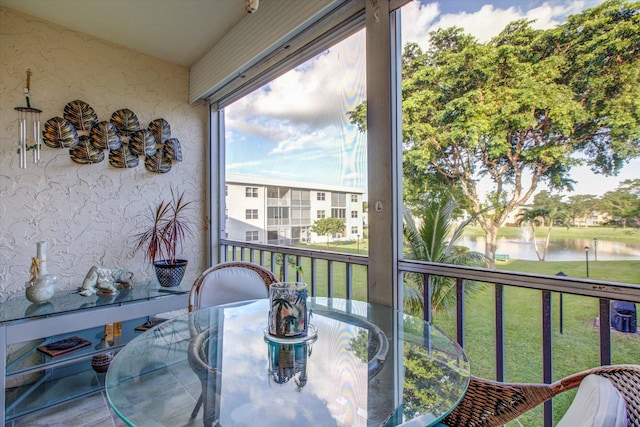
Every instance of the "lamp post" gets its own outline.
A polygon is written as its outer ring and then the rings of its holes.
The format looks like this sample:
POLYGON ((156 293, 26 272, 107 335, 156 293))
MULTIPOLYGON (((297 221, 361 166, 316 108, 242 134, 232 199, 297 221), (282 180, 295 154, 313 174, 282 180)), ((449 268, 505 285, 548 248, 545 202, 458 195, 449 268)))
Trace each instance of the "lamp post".
POLYGON ((586 277, 589 278, 589 247, 587 246, 585 246, 585 250, 586 272, 586 277))
POLYGON ((359 240, 360 236, 361 235, 357 234, 356 250, 357 254, 359 254, 359 240))
POLYGON ((594 261, 597 261, 597 244, 598 240, 595 236, 593 239, 594 249, 594 261))

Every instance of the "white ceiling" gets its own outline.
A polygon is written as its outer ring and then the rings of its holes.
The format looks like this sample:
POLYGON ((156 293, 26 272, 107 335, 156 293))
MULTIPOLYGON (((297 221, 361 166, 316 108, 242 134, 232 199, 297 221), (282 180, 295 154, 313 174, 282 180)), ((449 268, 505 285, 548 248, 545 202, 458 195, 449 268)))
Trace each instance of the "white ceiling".
POLYGON ((0 5, 37 17, 74 30, 89 34, 110 42, 125 46, 140 52, 188 67, 210 49, 233 27, 248 15, 244 0, 0 0, 0 5))

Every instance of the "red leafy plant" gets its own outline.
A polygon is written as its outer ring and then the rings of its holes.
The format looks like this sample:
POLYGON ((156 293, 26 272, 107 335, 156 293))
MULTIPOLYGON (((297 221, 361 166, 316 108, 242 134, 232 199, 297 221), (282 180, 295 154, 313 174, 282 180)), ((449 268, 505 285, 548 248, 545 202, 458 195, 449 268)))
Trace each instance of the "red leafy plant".
POLYGON ((151 224, 148 229, 134 236, 135 244, 134 252, 144 250, 145 260, 153 264, 158 260, 163 260, 168 264, 172 265, 176 264, 178 250, 182 251, 183 241, 188 237, 193 237, 195 233, 191 218, 187 213, 192 207, 193 201, 186 201, 184 192, 177 192, 171 187, 171 200, 161 200, 155 209, 151 209, 151 224))

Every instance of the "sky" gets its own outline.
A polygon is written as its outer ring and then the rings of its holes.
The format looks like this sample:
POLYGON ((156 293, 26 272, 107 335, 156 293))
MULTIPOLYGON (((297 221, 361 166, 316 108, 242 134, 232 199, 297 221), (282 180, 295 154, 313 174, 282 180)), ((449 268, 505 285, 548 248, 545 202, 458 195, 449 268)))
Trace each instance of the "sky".
MULTIPOLYGON (((225 109, 227 173, 263 176, 309 182, 353 186, 366 189, 366 137, 348 122, 347 112, 352 110, 365 99, 364 34, 360 32, 228 107, 225 109)), ((482 41, 486 41, 500 32, 506 23, 523 18, 535 20, 533 26, 542 29, 550 28, 564 21, 566 16, 601 3, 601 0, 536 0, 506 1, 453 0, 444 2, 414 1, 402 8, 402 42, 415 41, 424 48, 428 45, 428 33, 438 28, 458 26, 482 41)), ((615 188, 622 179, 640 178, 640 160, 636 159, 624 168, 619 176, 609 178, 594 174, 585 167, 572 169, 572 178, 578 182, 574 186, 574 194, 589 194, 600 195, 615 188)))

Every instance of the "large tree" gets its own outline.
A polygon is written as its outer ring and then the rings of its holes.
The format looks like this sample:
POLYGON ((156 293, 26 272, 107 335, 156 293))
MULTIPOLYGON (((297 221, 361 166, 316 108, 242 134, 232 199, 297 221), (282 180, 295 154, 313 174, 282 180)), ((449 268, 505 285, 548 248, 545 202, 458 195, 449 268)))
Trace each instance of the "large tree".
POLYGON ((586 229, 588 226, 588 217, 592 216, 593 212, 600 209, 600 202, 597 196, 591 195, 576 194, 568 197, 567 211, 571 219, 572 224, 579 227, 580 223, 583 223, 586 229))
MULTIPOLYGON (((442 29, 431 33, 430 48, 424 53, 416 44, 406 45, 403 57, 403 122, 405 203, 417 203, 435 185, 445 185, 452 190, 461 206, 476 217, 486 236, 485 256, 492 261, 495 257, 497 232, 510 215, 526 203, 542 183, 552 190, 572 190, 571 167, 586 162, 595 173, 616 175, 627 160, 640 155, 640 4, 613 0, 567 18, 567 22, 553 29, 539 30, 532 28, 530 20, 513 22, 488 43, 482 43, 458 28, 442 29), (484 196, 478 183, 484 178, 491 182, 492 191, 484 196)), ((366 121, 366 104, 349 113, 351 120, 364 130, 366 121)))
POLYGON ((615 190, 607 192, 603 195, 600 204, 605 212, 612 216, 613 220, 624 227, 629 225, 636 226, 640 226, 640 179, 635 179, 631 180, 623 180, 615 190))

